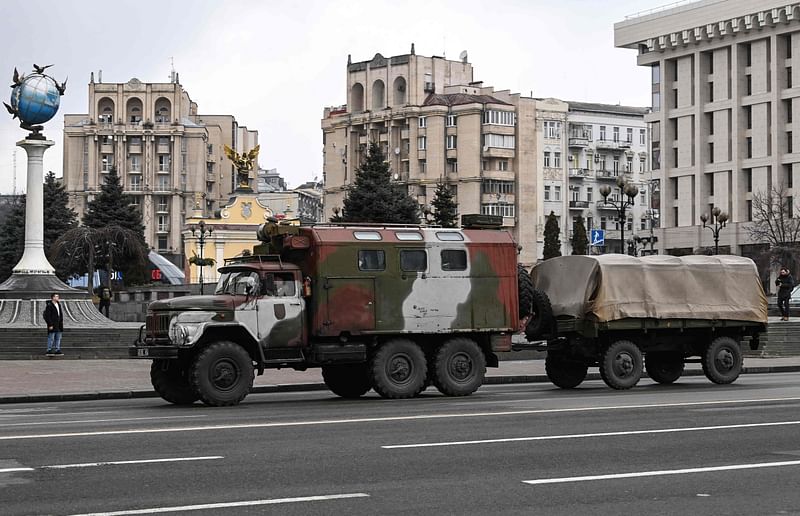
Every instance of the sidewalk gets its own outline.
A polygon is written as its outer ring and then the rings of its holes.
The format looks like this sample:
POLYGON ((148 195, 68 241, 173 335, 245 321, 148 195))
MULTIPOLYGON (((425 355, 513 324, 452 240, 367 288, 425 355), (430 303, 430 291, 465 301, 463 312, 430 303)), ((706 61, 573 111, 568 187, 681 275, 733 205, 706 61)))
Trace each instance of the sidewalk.
MULTIPOLYGON (((12 403, 155 397, 149 378, 150 361, 131 359, 99 360, 79 360, 52 359, 48 360, 0 360, 0 403, 12 403)), ((322 390, 326 388, 322 381, 320 369, 312 369, 300 372, 289 369, 273 370, 269 369, 261 376, 256 376, 253 393, 322 390)), ((547 382, 543 359, 501 361, 499 367, 487 369, 487 384, 547 382)), ((744 358, 744 373, 800 372, 800 356, 777 358, 744 358)), ((700 364, 686 364, 686 375, 702 375, 700 364)), ((596 368, 591 368, 586 380, 599 378, 596 368)))

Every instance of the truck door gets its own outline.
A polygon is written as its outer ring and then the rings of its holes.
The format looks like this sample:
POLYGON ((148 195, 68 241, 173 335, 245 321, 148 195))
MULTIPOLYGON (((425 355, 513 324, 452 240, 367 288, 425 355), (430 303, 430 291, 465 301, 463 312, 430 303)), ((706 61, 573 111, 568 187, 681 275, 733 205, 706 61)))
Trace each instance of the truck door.
POLYGON ((273 349, 278 348, 301 347, 304 342, 304 331, 305 303, 300 295, 299 278, 289 272, 266 273, 262 282, 261 295, 257 301, 258 323, 258 340, 261 345, 273 349))
POLYGON ((375 281, 373 277, 361 277, 326 277, 324 285, 326 300, 322 325, 319 330, 321 335, 326 336, 338 335, 344 332, 355 334, 365 331, 375 330, 375 281))

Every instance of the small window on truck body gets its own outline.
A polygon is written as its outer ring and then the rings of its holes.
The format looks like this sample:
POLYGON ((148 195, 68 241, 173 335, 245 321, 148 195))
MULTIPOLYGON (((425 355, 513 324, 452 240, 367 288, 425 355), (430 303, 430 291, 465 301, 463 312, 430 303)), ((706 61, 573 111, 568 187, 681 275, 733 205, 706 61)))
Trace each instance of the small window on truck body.
POLYGON ((467 267, 467 256, 465 250, 442 250, 441 255, 442 271, 464 271, 467 267))
POLYGON ((463 234, 456 232, 436 232, 436 236, 439 240, 444 241, 463 241, 464 239, 463 234))
POLYGON ((395 234, 397 239, 403 241, 422 241, 423 239, 422 235, 417 232, 396 232, 395 234))
POLYGON ((402 250, 400 253, 400 260, 401 270, 405 272, 423 272, 427 270, 427 254, 425 250, 402 250))
POLYGON ((370 240, 377 241, 382 240, 380 233, 376 231, 354 231, 354 237, 358 240, 370 240))
POLYGON ((358 266, 360 271, 381 271, 385 270, 385 254, 383 250, 360 250, 358 254, 358 266))

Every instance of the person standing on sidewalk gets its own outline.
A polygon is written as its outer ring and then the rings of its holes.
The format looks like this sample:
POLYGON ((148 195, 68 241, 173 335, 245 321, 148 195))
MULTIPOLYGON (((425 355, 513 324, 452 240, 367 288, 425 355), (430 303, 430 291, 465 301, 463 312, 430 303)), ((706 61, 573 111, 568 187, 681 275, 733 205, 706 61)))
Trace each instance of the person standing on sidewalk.
POLYGON ((793 287, 795 286, 793 278, 787 267, 782 267, 778 277, 775 282, 775 285, 779 287, 778 292, 778 305, 782 321, 789 321, 789 312, 790 298, 793 287))
POLYGON ((103 286, 100 290, 99 312, 103 313, 105 309, 105 316, 109 319, 109 312, 111 301, 112 294, 108 286, 103 286))
POLYGON ((63 329, 63 310, 60 306, 58 294, 54 293, 51 295, 51 299, 47 304, 43 316, 48 329, 47 350, 47 356, 58 356, 63 355, 61 348, 61 341, 63 329))

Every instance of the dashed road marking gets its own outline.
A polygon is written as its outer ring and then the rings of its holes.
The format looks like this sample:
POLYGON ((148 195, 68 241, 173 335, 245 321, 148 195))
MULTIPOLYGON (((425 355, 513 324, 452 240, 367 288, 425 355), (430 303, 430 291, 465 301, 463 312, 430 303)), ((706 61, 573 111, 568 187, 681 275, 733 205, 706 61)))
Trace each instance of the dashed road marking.
POLYGON ((155 463, 178 462, 213 460, 223 459, 223 456, 204 456, 202 457, 184 457, 172 458, 150 459, 145 459, 121 461, 109 461, 86 463, 41 466, 36 469, 63 469, 80 468, 95 467, 113 465, 121 465, 144 464, 155 463))
POLYGON ((24 426, 29 426, 70 424, 91 423, 121 422, 132 421, 149 421, 154 420, 177 419, 199 418, 206 417, 201 415, 190 415, 186 416, 163 416, 149 417, 127 418, 102 419, 86 420, 47 421, 45 421, 22 423, 13 423, 7 424, 0 422, 0 428, 24 426))

